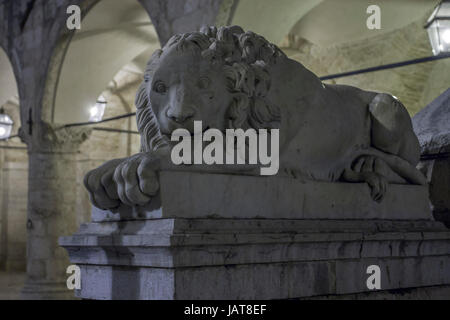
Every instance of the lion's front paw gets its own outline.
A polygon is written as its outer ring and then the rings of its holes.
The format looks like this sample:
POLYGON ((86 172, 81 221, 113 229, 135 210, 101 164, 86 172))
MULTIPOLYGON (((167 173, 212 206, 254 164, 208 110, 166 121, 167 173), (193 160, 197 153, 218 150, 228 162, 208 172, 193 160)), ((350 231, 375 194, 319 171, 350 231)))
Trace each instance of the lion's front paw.
POLYGON ((120 203, 113 177, 115 169, 124 159, 116 159, 107 162, 101 166, 87 173, 84 178, 84 184, 89 194, 90 199, 93 205, 102 209, 110 209, 118 207, 120 203))
POLYGON ((117 195, 121 202, 130 206, 143 205, 149 202, 152 197, 156 195, 159 189, 159 184, 156 172, 159 168, 159 159, 148 153, 140 153, 125 160, 117 166, 114 172, 113 178, 117 188, 117 195))

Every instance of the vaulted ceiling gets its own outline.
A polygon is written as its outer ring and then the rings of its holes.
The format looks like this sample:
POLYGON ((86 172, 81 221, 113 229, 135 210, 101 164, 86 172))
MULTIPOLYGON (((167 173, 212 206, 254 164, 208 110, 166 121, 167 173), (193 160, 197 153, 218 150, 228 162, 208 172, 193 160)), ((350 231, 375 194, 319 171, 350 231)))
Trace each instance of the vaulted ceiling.
MULTIPOLYGON (((126 65, 128 69, 140 72, 151 53, 159 47, 159 41, 147 13, 137 0, 101 0, 88 13, 82 24, 82 28, 76 32, 69 46, 60 71, 53 112, 53 122, 64 123, 86 121, 89 117, 89 109, 117 72, 126 65)), ((402 28, 415 21, 419 20, 433 9, 438 0, 379 0, 375 3, 381 7, 381 30, 370 30, 366 27, 367 7, 374 1, 366 0, 239 0, 230 23, 240 25, 246 30, 251 30, 264 36, 270 41, 280 45, 288 35, 305 39, 319 46, 324 47, 368 39, 402 28)))
POLYGON ((424 17, 428 12, 430 13, 439 0, 378 0, 375 2, 371 0, 327 0, 322 1, 299 19, 292 27, 289 33, 305 39, 313 43, 324 47, 338 44, 351 42, 378 36, 388 33, 394 30, 402 28, 424 17), (374 4, 379 5, 381 16, 381 29, 368 29, 366 22, 370 14, 367 13, 367 8, 374 4))
POLYGON ((369 0, 282 0, 275 1, 268 0, 240 0, 237 5, 232 20, 232 24, 236 24, 255 32, 263 35, 271 42, 279 44, 288 33, 295 34, 317 44, 328 45, 344 41, 348 42, 378 35, 403 27, 417 20, 426 12, 431 10, 440 0, 377 0, 376 2, 369 0), (366 21, 368 16, 367 11, 368 5, 377 4, 381 10, 381 30, 369 30, 366 26, 366 21))
POLYGON ((14 96, 17 96, 18 93, 16 80, 13 71, 13 69, 8 57, 5 52, 1 47, 0 49, 0 106, 1 106, 14 96))
MULTIPOLYGON (((158 38, 145 9, 135 0, 102 0, 91 9, 81 23, 81 29, 76 32, 68 48, 59 77, 53 120, 58 123, 67 123, 88 121, 90 107, 95 103, 97 98, 121 68, 145 52, 148 59, 152 51, 159 47, 158 38)), ((146 58, 141 56, 134 66, 139 69, 146 58)))

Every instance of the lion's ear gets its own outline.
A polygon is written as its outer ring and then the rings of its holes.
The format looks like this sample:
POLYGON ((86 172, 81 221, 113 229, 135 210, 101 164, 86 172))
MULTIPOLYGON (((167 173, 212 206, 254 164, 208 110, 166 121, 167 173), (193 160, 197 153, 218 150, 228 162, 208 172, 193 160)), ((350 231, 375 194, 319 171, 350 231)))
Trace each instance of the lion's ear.
POLYGON ((152 109, 149 98, 147 92, 145 83, 142 83, 137 92, 135 102, 137 110, 136 111, 136 117, 137 127, 140 134, 141 140, 141 152, 153 151, 163 147, 167 145, 167 142, 161 134, 159 127, 158 121, 152 109))

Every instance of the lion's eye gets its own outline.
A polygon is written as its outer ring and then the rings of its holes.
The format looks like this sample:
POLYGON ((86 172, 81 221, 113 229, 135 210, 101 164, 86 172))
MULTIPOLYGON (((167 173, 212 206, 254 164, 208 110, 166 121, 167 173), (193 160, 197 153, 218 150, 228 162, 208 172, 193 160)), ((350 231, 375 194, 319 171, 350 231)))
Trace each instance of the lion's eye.
POLYGON ((205 89, 209 88, 210 84, 210 79, 207 77, 201 77, 198 81, 198 83, 197 84, 200 89, 205 89))
POLYGON ((154 91, 155 91, 162 94, 166 92, 167 89, 165 84, 161 81, 157 81, 154 85, 154 87, 153 85, 154 91))

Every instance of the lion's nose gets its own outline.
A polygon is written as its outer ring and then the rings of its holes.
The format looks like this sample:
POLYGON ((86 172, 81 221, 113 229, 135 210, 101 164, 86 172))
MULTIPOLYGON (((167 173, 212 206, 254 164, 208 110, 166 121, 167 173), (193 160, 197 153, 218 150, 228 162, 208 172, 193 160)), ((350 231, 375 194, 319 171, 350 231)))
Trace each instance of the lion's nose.
POLYGON ((195 113, 194 110, 195 110, 193 107, 186 105, 187 106, 169 107, 166 111, 166 116, 172 120, 178 123, 182 123, 189 119, 193 117, 195 113))

